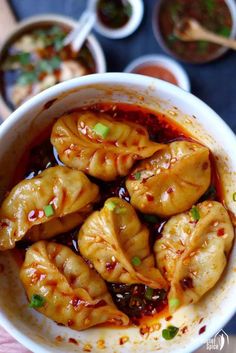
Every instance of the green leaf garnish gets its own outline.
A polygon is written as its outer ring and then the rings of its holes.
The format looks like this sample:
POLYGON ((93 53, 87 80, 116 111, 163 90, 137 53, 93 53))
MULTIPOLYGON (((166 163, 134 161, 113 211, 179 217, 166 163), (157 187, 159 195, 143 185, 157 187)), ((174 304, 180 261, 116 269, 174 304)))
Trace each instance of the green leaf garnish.
POLYGON ((111 211, 115 210, 115 209, 117 205, 116 203, 112 201, 108 201, 108 203, 107 201, 105 205, 106 207, 107 208, 111 211))
POLYGON ((52 205, 50 204, 44 207, 44 212, 46 217, 50 217, 54 215, 54 209, 52 205))
POLYGON ((18 59, 20 63, 20 64, 24 66, 29 64, 30 62, 30 53, 23 52, 18 54, 18 59))
POLYGON ((180 301, 176 298, 171 298, 169 301, 169 307, 171 312, 175 311, 180 305, 180 301))
POLYGON ((34 308, 38 308, 42 307, 45 303, 45 299, 41 296, 36 294, 33 294, 31 298, 31 300, 29 306, 29 307, 34 308))
POLYGON ((52 59, 48 60, 40 60, 38 63, 37 67, 37 71, 40 73, 43 72, 51 74, 54 70, 59 68, 61 63, 61 61, 59 57, 55 56, 52 59))
POLYGON ((217 31, 218 34, 225 37, 229 37, 231 33, 231 28, 227 27, 221 27, 220 30, 217 31))
POLYGON ((101 123, 97 123, 94 127, 93 130, 95 133, 103 138, 106 138, 108 136, 110 129, 109 127, 101 123))
POLYGON ((154 289, 149 287, 147 287, 145 293, 145 298, 149 300, 152 300, 154 289))
POLYGON ((159 220, 158 217, 157 217, 153 215, 150 215, 147 214, 143 215, 144 220, 150 223, 158 223, 159 220))
POLYGON ((140 258, 136 256, 132 258, 132 261, 131 261, 134 266, 140 266, 142 262, 140 258))
POLYGON ((162 330, 162 337, 166 340, 170 340, 174 338, 177 334, 179 330, 180 329, 174 326, 168 326, 167 328, 162 330))
POLYGON ((141 172, 136 172, 134 175, 134 177, 136 180, 140 180, 141 176, 141 172))
POLYGON ((190 211, 191 216, 195 221, 199 221, 200 217, 200 214, 198 208, 195 206, 194 205, 190 211))
POLYGON ((37 74, 35 72, 31 71, 29 72, 22 72, 20 76, 19 76, 17 80, 17 84, 24 86, 25 85, 31 84, 37 81, 37 74))

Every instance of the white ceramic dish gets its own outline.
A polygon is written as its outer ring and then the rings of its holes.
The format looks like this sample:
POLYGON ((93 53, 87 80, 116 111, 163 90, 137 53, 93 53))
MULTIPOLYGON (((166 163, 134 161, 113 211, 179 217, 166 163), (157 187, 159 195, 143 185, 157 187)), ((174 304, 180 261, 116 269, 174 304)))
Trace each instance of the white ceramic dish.
POLYGON ((180 64, 179 64, 174 60, 166 56, 153 54, 154 55, 148 55, 142 56, 136 59, 129 64, 124 70, 124 72, 131 73, 135 73, 135 71, 143 66, 156 64, 157 65, 164 68, 173 73, 173 74, 177 80, 178 84, 179 87, 187 91, 190 91, 190 81, 188 76, 186 72, 180 64))
MULTIPOLYGON (((29 28, 42 24, 49 23, 63 25, 67 27, 76 28, 77 22, 69 17, 57 15, 40 15, 38 16, 33 16, 20 22, 20 23, 16 25, 12 31, 2 44, 0 48, 0 53, 4 52, 4 49, 13 38, 18 36, 22 32, 29 28)), ((96 64, 96 73, 102 73, 106 72, 106 61, 103 50, 100 44, 94 35, 90 34, 87 39, 89 48, 94 59, 96 64)), ((10 108, 6 104, 1 94, 0 97, 0 109, 4 110, 2 114, 4 113, 4 118, 8 116, 11 112, 10 108)))
MULTIPOLYGON (((127 24, 122 27, 118 29, 112 29, 107 27, 100 21, 98 15, 95 25, 95 30, 100 34, 108 38, 115 39, 120 39, 128 36, 135 32, 136 30, 139 26, 142 20, 144 13, 144 7, 143 0, 129 0, 130 3, 132 7, 132 14, 127 24)), ((98 0, 91 0, 91 2, 93 8, 95 12, 98 0)))
MULTIPOLYGON (((163 112, 172 120, 181 125, 197 139, 201 141, 211 149, 217 159, 217 167, 224 185, 225 195, 225 201, 232 213, 236 215, 236 205, 231 196, 235 192, 236 178, 236 158, 235 154, 236 146, 235 135, 214 111, 196 97, 171 84, 144 76, 118 73, 86 76, 59 84, 37 95, 17 109, 0 127, 0 139, 1 143, 0 156, 0 199, 6 190, 13 173, 15 166, 31 141, 56 117, 76 107, 101 102, 116 102, 131 103, 150 108, 155 111, 163 112)), ((202 345, 219 330, 223 327, 236 311, 235 293, 236 289, 236 248, 231 254, 227 268, 217 286, 206 295, 198 304, 179 309, 168 323, 164 318, 160 320, 161 328, 147 336, 141 336, 138 328, 120 329, 95 328, 81 332, 77 332, 65 327, 60 326, 29 308, 23 289, 18 277, 18 269, 9 252, 0 253, 0 264, 4 265, 4 270, 0 274, 0 322, 7 331, 33 352, 42 353, 82 352, 86 344, 90 344, 94 353, 141 353, 153 353, 157 351, 161 353, 190 353, 202 345), (165 341, 161 336, 161 332, 169 323, 181 328, 188 326, 187 332, 176 337, 171 341, 165 341), (123 336, 129 336, 129 341, 123 345, 119 345, 119 339, 123 336), (105 343, 105 348, 101 350, 98 346, 98 341, 102 339, 105 343), (199 336, 199 329, 206 324, 206 331, 199 336), (79 345, 67 342, 70 337, 78 341, 79 345), (61 341, 55 338, 61 336, 61 341), (202 317, 203 321, 199 323, 202 317)))
MULTIPOLYGON (((166 0, 158 0, 156 3, 153 13, 152 20, 152 27, 154 35, 157 41, 162 48, 167 54, 171 55, 179 60, 189 62, 194 64, 198 64, 197 62, 193 62, 182 59, 176 55, 175 54, 174 52, 169 49, 164 40, 161 34, 158 21, 157 21, 161 4, 161 3, 166 0)), ((231 14, 232 18, 232 22, 233 22, 231 31, 230 38, 235 38, 236 34, 236 7, 235 0, 224 0, 227 4, 231 14)), ((200 62, 201 64, 215 60, 224 55, 229 48, 225 47, 221 47, 217 52, 213 53, 213 55, 208 57, 205 61, 200 62)))

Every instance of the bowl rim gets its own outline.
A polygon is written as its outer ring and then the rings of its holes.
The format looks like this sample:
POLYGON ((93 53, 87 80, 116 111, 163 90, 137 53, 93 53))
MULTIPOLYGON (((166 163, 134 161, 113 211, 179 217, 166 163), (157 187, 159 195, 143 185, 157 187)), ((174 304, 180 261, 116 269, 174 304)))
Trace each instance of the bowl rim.
MULTIPOLYGON (((28 27, 42 23, 50 22, 55 23, 59 23, 72 27, 70 28, 75 28, 77 24, 77 21, 67 16, 50 14, 43 14, 41 15, 37 15, 31 16, 23 20, 16 24, 16 25, 1 44, 0 47, 0 61, 2 56, 3 51, 14 36, 17 36, 17 31, 22 31, 28 27)), ((93 33, 88 35, 87 40, 97 68, 97 73, 105 73, 107 69, 107 65, 105 55, 101 45, 93 33)), ((2 90, 0 90, 0 98, 1 104, 8 114, 12 114, 12 111, 6 102, 2 94, 2 90)))
POLYGON ((143 0, 128 0, 132 8, 132 13, 130 18, 126 24, 122 27, 117 29, 113 29, 106 26, 101 22, 98 15, 97 16, 97 11, 96 7, 99 0, 91 0, 92 7, 96 14, 96 20, 94 28, 98 33, 108 38, 113 39, 119 39, 127 37, 134 33, 139 26, 143 18, 144 12, 144 5, 143 0))
MULTIPOLYGON (((202 61, 196 62, 182 58, 169 48, 165 42, 161 33, 159 23, 159 15, 161 4, 162 4, 164 0, 157 0, 156 5, 155 3, 154 8, 152 16, 152 30, 155 38, 157 42, 164 51, 176 59, 182 61, 180 62, 196 65, 202 65, 209 62, 213 61, 219 58, 225 54, 230 48, 225 47, 221 46, 215 53, 207 59, 202 61), (157 20, 158 17, 158 22, 157 20)), ((224 0, 228 7, 232 18, 232 27, 231 32, 229 38, 235 38, 236 34, 236 4, 234 0, 224 0)))
POLYGON ((137 58, 132 61, 125 67, 124 72, 130 73, 134 73, 135 69, 140 68, 146 64, 159 64, 163 67, 172 72, 173 74, 176 78, 178 82, 178 86, 183 89, 189 92, 191 90, 189 77, 185 69, 175 60, 169 57, 164 55, 154 54, 149 54, 147 55, 143 55, 137 58))
MULTIPOLYGON (((192 106, 197 106, 199 110, 204 111, 207 117, 215 126, 217 125, 221 132, 227 135, 227 139, 232 144, 232 148, 236 148, 236 137, 234 133, 218 114, 205 103, 191 93, 187 92, 176 86, 167 82, 153 78, 141 75, 126 73, 105 73, 103 74, 95 74, 69 80, 49 88, 28 100, 15 111, 11 115, 0 127, 0 138, 2 142, 5 134, 6 136, 10 129, 14 129, 14 125, 24 117, 25 113, 32 109, 42 107, 48 101, 65 92, 73 92, 78 89, 94 86, 116 85, 119 87, 132 85, 136 87, 153 87, 158 88, 158 91, 167 94, 171 94, 176 96, 182 101, 188 99, 192 106)), ((217 322, 212 323, 212 327, 208 325, 208 330, 202 335, 197 337, 191 345, 180 350, 177 348, 175 353, 191 353, 207 342, 208 339, 221 330, 236 312, 236 301, 235 306, 230 308, 226 315, 222 316, 222 320, 217 322)), ((28 348, 39 353, 44 353, 49 352, 40 345, 35 342, 16 328, 11 320, 6 317, 1 311, 0 316, 1 325, 17 340, 28 348)))

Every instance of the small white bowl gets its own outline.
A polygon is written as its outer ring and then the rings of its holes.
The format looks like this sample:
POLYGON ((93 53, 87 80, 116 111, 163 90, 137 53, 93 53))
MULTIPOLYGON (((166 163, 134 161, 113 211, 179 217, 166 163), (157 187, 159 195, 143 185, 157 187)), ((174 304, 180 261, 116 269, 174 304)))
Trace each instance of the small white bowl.
POLYGON ((168 57, 163 55, 158 55, 152 54, 154 55, 148 55, 142 56, 136 59, 129 64, 124 70, 124 72, 131 73, 136 73, 136 70, 145 66, 150 65, 157 65, 164 68, 172 73, 176 79, 179 87, 189 92, 191 90, 189 77, 188 76, 186 72, 180 64, 168 57))
MULTIPOLYGON (((123 27, 116 29, 112 29, 105 26, 100 20, 98 16, 95 25, 94 29, 100 34, 108 38, 115 39, 120 39, 128 36, 132 34, 139 26, 142 20, 144 13, 144 7, 143 0, 127 0, 130 2, 132 9, 132 13, 130 18, 128 22, 123 27)), ((94 10, 97 14, 97 4, 98 0, 92 0, 91 4, 94 10)))

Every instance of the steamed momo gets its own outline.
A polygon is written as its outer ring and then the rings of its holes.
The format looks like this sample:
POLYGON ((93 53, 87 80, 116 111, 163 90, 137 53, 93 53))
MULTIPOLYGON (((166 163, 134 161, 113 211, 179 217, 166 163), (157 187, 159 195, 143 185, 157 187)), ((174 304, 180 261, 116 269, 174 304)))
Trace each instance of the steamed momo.
POLYGON ((62 162, 68 166, 83 171, 88 174, 95 177, 107 181, 115 180, 119 176, 127 176, 135 161, 149 157, 164 146, 150 141, 147 130, 143 127, 134 123, 126 121, 127 122, 116 121, 104 113, 93 114, 93 112, 83 112, 66 115, 57 120, 52 130, 51 141, 57 151, 62 162), (98 122, 105 130, 102 136, 97 133, 94 129, 98 122))
POLYGON ((209 186, 211 178, 211 172, 209 156, 209 149, 196 143, 185 141, 176 141, 168 145, 164 148, 157 152, 149 159, 140 162, 132 172, 131 176, 126 180, 126 186, 131 197, 131 204, 142 212, 158 215, 162 217, 167 217, 187 210, 202 196, 209 186))
POLYGON ((169 294, 169 304, 171 299, 177 300, 178 305, 185 305, 196 302, 208 291, 214 286, 219 279, 227 263, 227 256, 231 249, 234 236, 233 228, 228 213, 221 203, 214 201, 204 201, 203 203, 199 203, 196 207, 200 217, 198 221, 194 220, 191 215, 191 211, 174 216, 167 222, 162 233, 162 238, 156 241, 154 248, 156 256, 157 263, 162 273, 170 283, 171 287, 169 294))
MULTIPOLYGON (((5 250, 13 248, 16 242, 23 238, 30 229, 46 222, 52 222, 51 225, 55 224, 55 219, 59 217, 63 217, 81 210, 82 214, 93 202, 97 201, 99 194, 99 190, 97 186, 89 181, 89 179, 81 172, 70 169, 66 167, 59 166, 48 168, 36 177, 22 181, 15 186, 3 202, 0 209, 0 250, 5 250), (53 205, 53 214, 47 217, 43 209, 49 205, 53 205)), ((81 217, 73 221, 73 225, 81 223, 81 217)), ((53 231, 50 226, 40 228, 48 229, 52 235, 53 231)), ((32 233, 40 233, 36 230, 32 230, 32 233)), ((67 230, 69 225, 67 223, 67 230)))
POLYGON ((92 262, 95 268, 102 277, 109 282, 122 283, 129 284, 142 283, 154 288, 161 288, 166 287, 166 282, 155 265, 154 257, 150 251, 149 240, 149 231, 146 226, 142 225, 133 207, 125 201, 118 198, 111 198, 106 201, 102 210, 92 213, 82 226, 79 233, 78 242, 80 251, 83 256, 92 262))
POLYGON ((40 312, 58 323, 62 324, 76 330, 82 330, 101 323, 110 322, 123 325, 127 325, 129 321, 128 317, 117 309, 113 303, 110 295, 104 282, 100 276, 85 263, 81 256, 76 255, 72 250, 65 246, 57 244, 53 242, 40 241, 31 246, 27 251, 25 260, 20 272, 20 277, 29 299, 35 294, 39 295, 44 298, 44 305, 36 309, 40 312))

